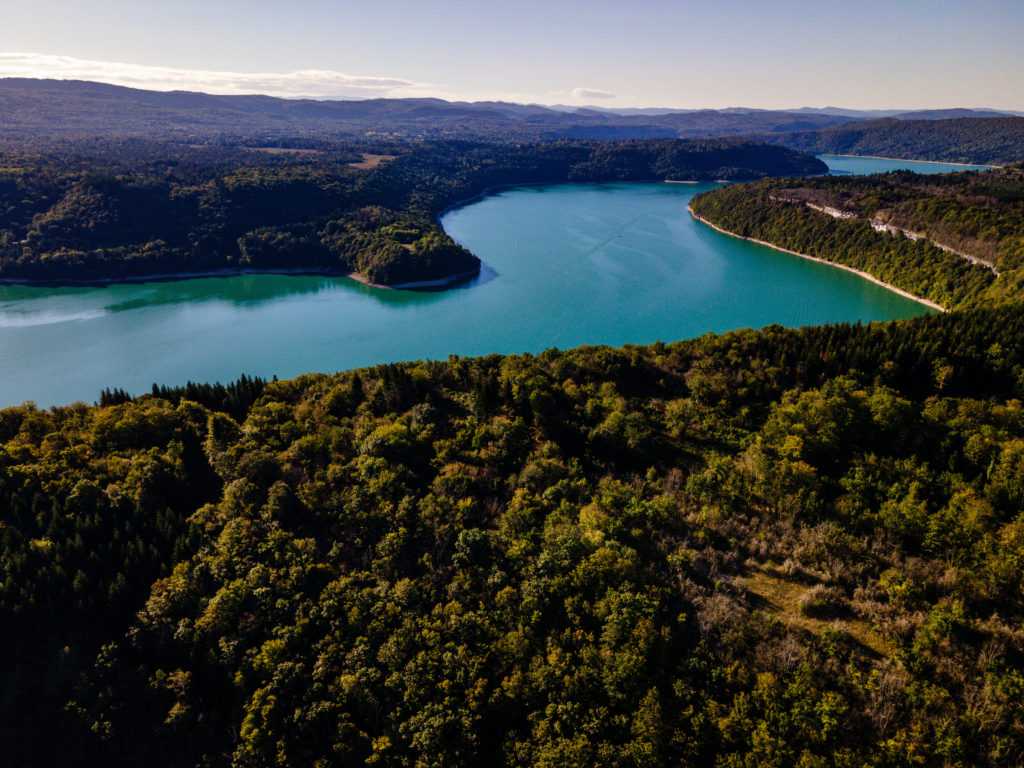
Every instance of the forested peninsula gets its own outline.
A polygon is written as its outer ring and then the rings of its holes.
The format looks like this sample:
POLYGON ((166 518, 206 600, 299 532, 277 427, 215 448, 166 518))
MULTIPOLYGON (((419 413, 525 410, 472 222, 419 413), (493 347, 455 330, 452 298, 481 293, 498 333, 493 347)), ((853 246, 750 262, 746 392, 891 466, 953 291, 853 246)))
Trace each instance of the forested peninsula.
POLYGON ((0 281, 78 283, 253 271, 317 272, 356 275, 367 282, 388 286, 428 282, 436 284, 478 274, 480 260, 446 235, 436 219, 446 208, 495 186, 566 181, 738 180, 823 173, 827 167, 814 157, 783 148, 730 141, 668 141, 605 143, 577 142, 507 145, 458 142, 301 147, 193 146, 134 141, 57 144, 42 151, 5 149, 0 160, 0 281))
POLYGON ((1019 166, 985 173, 959 173, 929 176, 900 172, 861 177, 825 177, 797 180, 771 180, 717 189, 694 198, 690 208, 695 215, 727 232, 866 273, 883 282, 949 309, 1020 301, 1024 287, 1024 168, 1019 166))

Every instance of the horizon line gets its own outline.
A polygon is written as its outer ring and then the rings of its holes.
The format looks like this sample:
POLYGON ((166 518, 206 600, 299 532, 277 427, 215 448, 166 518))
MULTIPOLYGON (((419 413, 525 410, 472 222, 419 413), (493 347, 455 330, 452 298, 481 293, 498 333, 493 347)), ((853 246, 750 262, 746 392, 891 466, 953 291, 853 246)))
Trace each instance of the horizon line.
POLYGON ((983 105, 965 106, 961 104, 953 106, 897 107, 890 106, 874 107, 851 107, 834 104, 815 106, 807 104, 788 107, 765 107, 736 104, 725 106, 673 106, 636 104, 609 106, 593 104, 569 104, 559 101, 518 100, 498 97, 484 98, 460 98, 452 96, 430 95, 403 96, 399 95, 378 95, 356 96, 330 95, 322 96, 277 94, 259 90, 231 93, 220 93, 200 88, 144 86, 73 76, 35 76, 27 74, 0 74, 0 82, 13 80, 43 82, 77 83, 108 86, 125 90, 149 93, 201 95, 220 98, 247 98, 258 97, 288 101, 308 101, 320 103, 356 103, 368 101, 438 101, 450 104, 503 104, 559 110, 588 110, 608 113, 635 110, 672 112, 729 111, 793 112, 830 110, 859 113, 885 112, 892 116, 910 113, 959 110, 998 113, 1002 116, 1024 117, 1024 109, 1006 108, 983 105))
MULTIPOLYGON (((199 93, 215 96, 263 96, 293 100, 330 101, 371 100, 381 98, 431 98, 454 103, 495 102, 546 107, 672 111, 741 109, 785 112, 832 107, 852 112, 905 112, 948 109, 988 110, 1024 116, 1024 106, 965 106, 944 101, 924 104, 910 97, 910 105, 897 108, 885 104, 836 106, 827 92, 815 94, 821 102, 829 101, 824 107, 796 107, 780 103, 788 97, 785 93, 763 100, 762 93, 728 95, 730 103, 722 104, 714 94, 710 103, 678 104, 687 95, 672 89, 664 93, 630 103, 633 83, 624 81, 620 90, 593 79, 553 82, 542 90, 509 88, 490 82, 476 88, 454 87, 450 84, 404 77, 397 73, 354 73, 332 69, 311 67, 282 70, 258 70, 208 69, 96 59, 42 52, 0 50, 0 77, 95 83, 146 91, 199 93)), ((1012 93, 987 94, 989 102, 1005 103, 1014 97, 1012 93)), ((872 89, 859 92, 879 98, 872 89)))

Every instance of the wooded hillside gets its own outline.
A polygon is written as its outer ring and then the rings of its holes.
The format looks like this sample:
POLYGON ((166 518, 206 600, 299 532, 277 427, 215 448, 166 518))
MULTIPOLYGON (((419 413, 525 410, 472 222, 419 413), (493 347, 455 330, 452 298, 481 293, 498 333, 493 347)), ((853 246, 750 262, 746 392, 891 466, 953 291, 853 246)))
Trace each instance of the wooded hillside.
POLYGON ((498 185, 545 182, 686 179, 745 179, 824 172, 826 166, 814 158, 785 148, 724 141, 597 142, 580 142, 516 145, 458 143, 359 145, 321 145, 319 149, 290 147, 204 146, 193 151, 180 145, 127 142, 58 144, 38 152, 23 149, 0 153, 0 279, 61 282, 99 281, 224 270, 297 270, 360 274, 372 282, 389 285, 477 274, 480 260, 451 240, 436 221, 443 209, 498 185), (361 162, 372 148, 378 153, 374 164, 361 162))
POLYGON ((2 735, 7 759, 18 765, 481 765, 1018 765, 1024 757, 1022 564, 1024 560, 1024 312, 1019 304, 883 325, 744 332, 670 345, 402 365, 267 384, 250 380, 228 390, 194 386, 132 401, 107 392, 104 407, 0 410, 0 616, 3 622, 2 735))
POLYGON ((825 177, 802 180, 773 180, 712 190, 692 200, 693 212, 729 232, 863 271, 892 285, 948 307, 986 306, 1005 301, 1020 301, 1024 291, 1024 171, 1012 168, 999 171, 921 176, 907 171, 863 177, 825 177))

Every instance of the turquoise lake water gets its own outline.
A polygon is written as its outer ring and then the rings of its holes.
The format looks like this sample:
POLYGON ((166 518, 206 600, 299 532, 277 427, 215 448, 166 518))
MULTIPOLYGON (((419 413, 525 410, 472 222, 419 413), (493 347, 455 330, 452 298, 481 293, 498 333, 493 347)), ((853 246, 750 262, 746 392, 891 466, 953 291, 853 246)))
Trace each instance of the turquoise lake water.
MULTIPOLYGON (((606 184, 515 188, 451 212, 442 220, 447 231, 486 262, 480 279, 457 289, 433 293, 378 290, 341 278, 262 275, 75 288, 0 286, 0 406, 32 400, 43 406, 97 398, 103 387, 120 387, 134 393, 147 391, 153 382, 229 381, 244 373, 285 378, 309 371, 332 371, 392 361, 492 353, 538 352, 552 347, 668 341, 739 328, 907 318, 927 312, 924 307, 848 273, 722 235, 692 220, 686 209, 689 198, 712 185, 606 184)), ((900 167, 935 173, 944 166, 897 161, 826 158, 838 170, 872 172, 900 167)))
POLYGON ((863 157, 857 157, 844 155, 821 155, 820 158, 827 163, 833 175, 860 175, 880 173, 901 169, 913 171, 922 174, 934 174, 965 171, 981 171, 988 170, 990 166, 976 165, 965 165, 942 163, 928 163, 885 158, 863 157))

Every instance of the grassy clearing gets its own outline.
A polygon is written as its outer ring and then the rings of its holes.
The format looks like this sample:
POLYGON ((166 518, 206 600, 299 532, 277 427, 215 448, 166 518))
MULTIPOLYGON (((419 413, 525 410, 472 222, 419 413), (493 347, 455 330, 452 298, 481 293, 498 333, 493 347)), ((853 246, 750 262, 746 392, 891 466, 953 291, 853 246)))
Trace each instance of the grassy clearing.
POLYGON ((890 656, 894 650, 893 645, 875 631, 868 622, 853 616, 826 619, 810 617, 801 612, 800 599, 812 585, 786 575, 771 565, 761 565, 738 578, 737 583, 763 603, 763 608, 778 616, 787 624, 810 632, 816 635, 831 627, 844 631, 872 653, 884 657, 890 656))
POLYGON ((395 155, 372 154, 362 153, 362 161, 348 164, 352 167, 361 170, 371 170, 376 168, 383 163, 394 159, 395 155))

